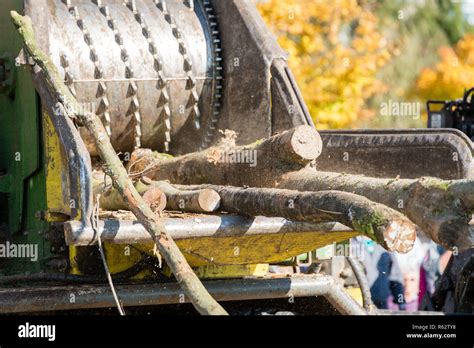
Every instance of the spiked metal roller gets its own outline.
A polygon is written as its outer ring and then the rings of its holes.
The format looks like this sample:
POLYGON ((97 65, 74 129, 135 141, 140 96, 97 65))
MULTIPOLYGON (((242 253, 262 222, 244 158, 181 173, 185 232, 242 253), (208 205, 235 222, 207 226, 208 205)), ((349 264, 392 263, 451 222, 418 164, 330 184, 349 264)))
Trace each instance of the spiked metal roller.
MULTIPOLYGON (((54 63, 59 66, 69 88, 85 106, 100 115, 117 151, 129 151, 136 147, 145 147, 169 152, 174 137, 178 138, 185 129, 200 139, 201 128, 208 130, 207 123, 216 117, 219 85, 219 42, 216 22, 212 22, 212 9, 207 1, 129 0, 124 1, 110 0, 37 0, 28 2, 26 10, 32 18, 43 48, 50 54, 54 63)), ((92 143, 85 132, 81 133, 91 153, 95 153, 92 143)))

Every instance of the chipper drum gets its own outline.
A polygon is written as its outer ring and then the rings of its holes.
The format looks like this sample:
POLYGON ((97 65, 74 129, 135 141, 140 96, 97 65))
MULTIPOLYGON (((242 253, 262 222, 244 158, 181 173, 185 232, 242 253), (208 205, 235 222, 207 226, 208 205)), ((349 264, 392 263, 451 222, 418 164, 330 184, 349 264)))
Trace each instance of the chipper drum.
MULTIPOLYGON (((117 152, 130 152, 137 146, 168 152, 178 153, 208 145, 216 129, 222 95, 222 58, 219 33, 210 2, 160 1, 98 1, 31 1, 29 5, 35 28, 39 32, 43 49, 48 52, 56 66, 60 67, 66 83, 80 102, 101 117, 117 152)), ((91 155, 96 155, 93 143, 84 130, 80 132, 91 155)))

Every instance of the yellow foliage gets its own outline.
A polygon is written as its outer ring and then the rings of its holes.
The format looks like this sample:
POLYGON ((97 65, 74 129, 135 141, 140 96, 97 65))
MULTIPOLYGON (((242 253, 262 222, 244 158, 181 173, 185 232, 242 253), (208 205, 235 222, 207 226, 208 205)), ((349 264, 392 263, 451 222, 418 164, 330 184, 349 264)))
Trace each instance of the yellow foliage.
POLYGON ((289 64, 297 80, 314 121, 319 129, 351 127, 362 118, 371 117, 371 112, 365 108, 365 101, 376 93, 383 91, 384 85, 376 79, 376 73, 390 58, 385 40, 377 29, 377 18, 368 10, 363 8, 357 0, 305 0, 268 0, 259 4, 258 7, 264 19, 277 37, 280 44, 290 55, 289 64))
POLYGON ((457 43, 455 47, 443 47, 439 49, 440 62, 435 67, 424 69, 417 80, 416 87, 418 95, 424 99, 428 99, 451 100, 461 98, 465 90, 474 86, 474 35, 468 34, 457 43))

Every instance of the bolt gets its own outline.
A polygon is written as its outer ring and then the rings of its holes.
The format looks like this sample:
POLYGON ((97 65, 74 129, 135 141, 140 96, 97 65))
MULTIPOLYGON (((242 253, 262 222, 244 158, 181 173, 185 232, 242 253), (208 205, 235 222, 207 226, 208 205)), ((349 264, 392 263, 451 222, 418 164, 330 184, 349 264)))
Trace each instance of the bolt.
POLYGON ((42 211, 38 211, 35 213, 35 217, 37 220, 41 220, 43 216, 43 212, 42 211))

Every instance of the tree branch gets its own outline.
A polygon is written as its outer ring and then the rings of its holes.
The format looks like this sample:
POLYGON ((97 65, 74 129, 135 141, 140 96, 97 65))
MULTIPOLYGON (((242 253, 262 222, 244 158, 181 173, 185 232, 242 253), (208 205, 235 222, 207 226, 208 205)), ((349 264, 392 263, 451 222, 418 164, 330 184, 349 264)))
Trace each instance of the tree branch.
POLYGON ((405 253, 411 250, 416 238, 416 228, 414 224, 400 213, 381 204, 373 202, 364 197, 350 193, 334 191, 306 192, 288 190, 264 188, 239 188, 226 186, 204 185, 192 186, 174 185, 181 190, 194 190, 211 189, 217 191, 221 197, 221 210, 226 212, 252 216, 282 217, 294 221, 311 222, 315 223, 326 222, 338 222, 351 228, 355 231, 374 240, 388 250, 405 253))
POLYGON ((205 183, 212 183, 217 185, 254 186, 273 186, 277 178, 288 171, 298 170, 313 162, 321 153, 322 142, 319 133, 311 126, 299 126, 253 144, 236 147, 232 139, 226 138, 218 145, 203 151, 189 154, 175 158, 163 158, 160 154, 139 150, 131 156, 134 160, 130 167, 139 168, 139 176, 144 175, 156 180, 168 180, 172 183, 192 184, 205 183))
POLYGON ((355 193, 366 197, 372 200, 386 205, 403 213, 423 230, 433 241, 450 249, 456 248, 460 250, 465 250, 471 248, 473 244, 472 235, 469 224, 472 218, 472 213, 474 205, 474 182, 469 180, 460 180, 448 181, 427 177, 414 180, 410 179, 379 179, 356 175, 322 172, 308 168, 301 171, 288 173, 280 178, 277 187, 302 191, 336 190, 355 193))

